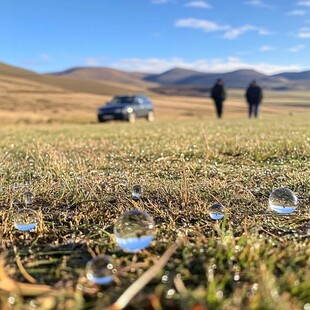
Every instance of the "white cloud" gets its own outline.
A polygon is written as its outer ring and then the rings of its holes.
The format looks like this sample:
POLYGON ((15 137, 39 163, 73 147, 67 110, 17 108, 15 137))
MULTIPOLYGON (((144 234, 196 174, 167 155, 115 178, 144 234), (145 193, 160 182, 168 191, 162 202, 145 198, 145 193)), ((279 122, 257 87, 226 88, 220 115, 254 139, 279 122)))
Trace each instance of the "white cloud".
POLYGON ((275 48, 271 46, 265 45, 263 46, 261 46, 259 50, 263 52, 266 52, 275 50, 275 48))
POLYGON ((304 16, 306 13, 306 11, 302 10, 294 10, 286 13, 288 14, 286 15, 297 16, 304 16))
POLYGON ((305 6, 310 7, 310 1, 308 0, 304 1, 298 1, 298 3, 297 4, 301 6, 305 6))
POLYGON ((252 31, 256 31, 260 35, 267 35, 271 33, 266 29, 250 25, 246 25, 239 27, 234 28, 229 25, 221 25, 216 23, 212 21, 200 19, 190 18, 185 19, 180 19, 175 22, 175 26, 178 27, 189 28, 200 29, 206 32, 220 32, 220 31, 224 32, 223 37, 226 39, 234 39, 247 32, 252 31))
POLYGON ((40 67, 45 66, 53 62, 53 57, 47 53, 43 52, 35 58, 32 59, 28 59, 24 61, 23 62, 24 65, 32 67, 40 67))
POLYGON ((234 39, 245 33, 249 31, 251 31, 255 30, 255 27, 250 25, 246 25, 236 28, 232 28, 224 33, 224 38, 229 39, 234 39))
POLYGON ((305 46, 305 45, 300 44, 295 46, 294 46, 288 49, 289 52, 298 52, 306 47, 305 46))
POLYGON ((246 4, 257 7, 266 8, 273 8, 273 6, 272 6, 268 4, 267 4, 261 0, 247 0, 249 1, 245 1, 245 5, 246 4))
POLYGON ((268 63, 247 63, 236 57, 229 57, 225 59, 220 58, 218 59, 198 59, 189 63, 181 58, 171 58, 167 59, 155 58, 150 58, 146 59, 140 58, 122 59, 110 64, 110 66, 121 70, 130 71, 134 71, 154 73, 160 73, 176 67, 201 71, 204 72, 212 72, 216 73, 227 72, 242 69, 252 69, 269 74, 273 74, 285 71, 299 71, 304 69, 298 65, 279 65, 268 63))
POLYGON ((224 38, 229 39, 234 39, 247 32, 251 31, 255 31, 260 35, 268 35, 272 33, 267 30, 259 27, 258 27, 250 25, 245 25, 240 27, 234 28, 232 28, 224 33, 224 38))
POLYGON ((178 27, 191 28, 204 30, 202 31, 206 32, 211 32, 227 30, 231 27, 227 25, 220 25, 212 21, 199 19, 192 18, 188 18, 186 19, 180 19, 175 22, 175 26, 178 27))
POLYGON ((298 33, 297 36, 300 38, 305 39, 310 38, 310 28, 301 28, 298 33))
POLYGON ((40 59, 46 61, 50 61, 52 58, 49 54, 45 53, 43 53, 40 55, 40 59))
POLYGON ((172 0, 152 0, 151 2, 154 4, 163 4, 174 1, 172 0))
POLYGON ((206 2, 204 1, 192 1, 185 4, 186 7, 200 8, 204 8, 208 9, 213 7, 212 6, 206 2))
POLYGON ((99 66, 101 64, 101 60, 93 57, 88 57, 90 58, 85 59, 85 65, 90 66, 99 66))

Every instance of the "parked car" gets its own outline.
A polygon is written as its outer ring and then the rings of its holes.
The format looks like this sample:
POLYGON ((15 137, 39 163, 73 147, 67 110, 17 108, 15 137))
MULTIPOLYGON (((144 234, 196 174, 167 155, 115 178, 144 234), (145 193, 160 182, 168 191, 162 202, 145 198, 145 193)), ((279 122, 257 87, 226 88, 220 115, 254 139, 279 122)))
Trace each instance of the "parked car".
POLYGON ((105 122, 111 120, 124 120, 133 123, 135 122, 136 118, 145 118, 149 121, 154 121, 154 109, 152 103, 147 96, 139 94, 135 95, 128 95, 116 96, 109 102, 105 105, 101 106, 97 111, 98 121, 101 122, 105 122))

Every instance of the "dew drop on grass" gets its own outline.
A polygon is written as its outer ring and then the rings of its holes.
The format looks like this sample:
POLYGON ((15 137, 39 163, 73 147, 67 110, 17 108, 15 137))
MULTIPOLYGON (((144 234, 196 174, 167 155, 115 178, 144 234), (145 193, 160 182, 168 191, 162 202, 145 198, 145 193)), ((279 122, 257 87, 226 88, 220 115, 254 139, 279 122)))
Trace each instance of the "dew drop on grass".
POLYGON ((34 199, 34 194, 29 191, 26 191, 24 194, 24 201, 26 205, 29 205, 33 203, 34 199))
POLYGON ((38 221, 38 216, 37 212, 32 209, 28 208, 23 208, 18 211, 15 217, 14 222, 15 228, 21 231, 29 231, 35 229, 37 225, 38 221))
POLYGON ((120 248, 128 252, 137 252, 145 248, 150 246, 151 241, 154 239, 154 235, 156 231, 155 226, 154 220, 150 215, 145 212, 137 210, 133 210, 123 213, 116 222, 114 228, 114 232, 116 239, 116 241, 120 248))
POLYGON ((20 204, 19 200, 18 199, 14 199, 12 203, 14 206, 19 206, 20 204))
POLYGON ((133 186, 132 191, 132 196, 134 199, 138 199, 141 198, 143 191, 142 186, 137 184, 133 186))
POLYGON ((105 285, 110 284, 113 280, 113 275, 116 270, 115 266, 115 262, 112 257, 111 257, 107 255, 99 255, 87 263, 86 268, 86 275, 88 280, 95 284, 100 285, 105 285))
POLYGON ((284 214, 288 214, 293 212, 294 211, 295 211, 298 206, 298 199, 294 192, 289 189, 285 188, 277 188, 270 194, 269 199, 269 205, 272 210, 278 213, 284 214))
POLYGON ((216 204, 211 205, 209 209, 209 214, 211 218, 211 219, 215 220, 219 220, 223 218, 225 213, 225 211, 224 207, 220 204, 216 203, 216 204))

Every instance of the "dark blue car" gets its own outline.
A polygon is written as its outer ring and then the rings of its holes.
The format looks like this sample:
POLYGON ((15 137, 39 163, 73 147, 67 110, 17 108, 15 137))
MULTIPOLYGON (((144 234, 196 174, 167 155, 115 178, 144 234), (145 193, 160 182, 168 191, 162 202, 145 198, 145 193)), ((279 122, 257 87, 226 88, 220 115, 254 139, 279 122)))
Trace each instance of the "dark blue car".
POLYGON ((98 122, 105 122, 111 120, 124 120, 133 123, 135 122, 136 118, 145 118, 149 121, 154 121, 154 111, 152 102, 148 98, 147 96, 138 94, 140 95, 132 95, 116 96, 109 102, 105 105, 101 107, 97 110, 98 122))

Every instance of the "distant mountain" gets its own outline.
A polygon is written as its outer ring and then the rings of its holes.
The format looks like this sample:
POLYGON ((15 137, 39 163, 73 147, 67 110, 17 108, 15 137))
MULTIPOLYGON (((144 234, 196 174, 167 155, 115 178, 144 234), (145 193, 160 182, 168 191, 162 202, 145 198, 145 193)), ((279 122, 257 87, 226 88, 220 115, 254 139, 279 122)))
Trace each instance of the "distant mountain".
POLYGON ((206 75, 206 73, 200 72, 198 71, 179 68, 175 68, 160 74, 151 74, 144 76, 143 80, 154 82, 163 85, 178 85, 183 84, 179 82, 187 79, 193 79, 197 77, 201 77, 206 75))
MULTIPOLYGON (((49 75, 39 74, 32 71, 23 69, 10 65, 0 62, 0 78, 10 77, 11 78, 16 78, 16 84, 20 79, 34 82, 38 85, 42 84, 51 86, 59 88, 65 91, 80 92, 104 95, 114 95, 122 93, 145 92, 146 88, 144 87, 127 83, 118 83, 111 81, 104 81, 88 79, 77 79, 64 75, 65 76, 49 75)), ((139 73, 133 75, 139 76, 139 73)), ((140 77, 144 77, 141 74, 140 77)), ((142 84, 147 82, 142 82, 142 84)))
POLYGON ((187 94, 200 96, 204 93, 206 89, 210 89, 218 78, 223 78, 226 88, 246 88, 252 80, 256 80, 264 89, 283 90, 310 90, 310 71, 296 72, 285 72, 273 75, 267 75, 253 70, 245 69, 222 73, 206 73, 198 71, 180 68, 175 68, 159 74, 149 74, 138 72, 128 72, 106 67, 78 67, 63 71, 47 74, 40 74, 5 64, 0 62, 0 75, 16 77, 54 86, 70 91, 112 95, 121 93, 144 92, 152 91, 165 94, 187 94))
POLYGON ((157 85, 154 83, 150 83, 145 80, 144 79, 147 74, 138 72, 128 72, 106 67, 77 67, 73 68, 60 72, 50 73, 47 75, 87 80, 105 81, 124 84, 128 85, 132 85, 144 87, 151 87, 157 85))
POLYGON ((156 74, 151 74, 135 72, 128 72, 106 67, 77 67, 65 71, 48 74, 53 76, 90 81, 112 82, 135 86, 144 87, 153 91, 161 93, 180 93, 180 87, 187 86, 181 93, 193 93, 202 94, 201 89, 209 88, 213 86, 218 77, 223 79, 226 87, 231 88, 246 88, 252 80, 256 80, 264 89, 287 90, 292 90, 297 89, 304 90, 310 88, 310 71, 298 72, 286 72, 274 75, 268 75, 249 69, 244 69, 223 73, 208 73, 181 68, 174 68, 162 73, 156 74))
POLYGON ((13 77, 24 78, 35 78, 39 75, 38 74, 32 71, 20 68, 15 66, 9 65, 5 63, 0 62, 0 75, 13 77))
POLYGON ((144 80, 153 81, 158 83, 162 86, 154 89, 155 91, 164 93, 168 92, 172 92, 173 85, 177 90, 181 86, 187 86, 187 91, 189 86, 198 87, 196 86, 210 88, 219 77, 223 79, 226 87, 231 88, 246 88, 252 80, 256 80, 263 88, 268 89, 284 90, 303 89, 310 89, 310 71, 295 73, 283 73, 271 76, 249 69, 243 69, 225 73, 205 73, 186 69, 176 68, 160 74, 152 74, 144 76, 144 80))
POLYGON ((281 77, 290 80, 294 81, 305 80, 310 80, 310 71, 304 71, 302 72, 286 72, 274 75, 272 76, 275 77, 281 77))

